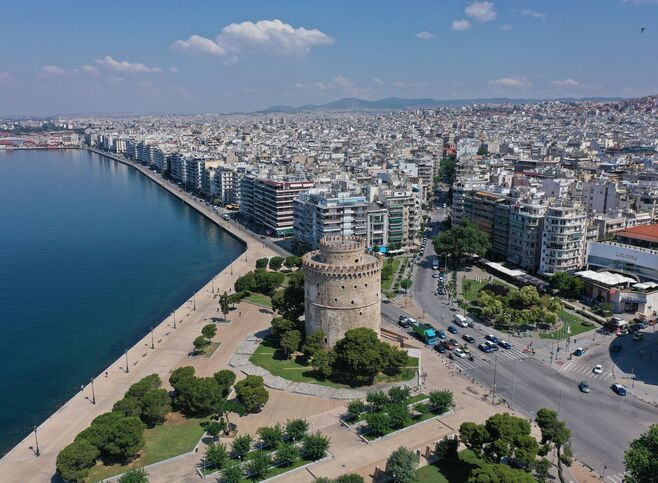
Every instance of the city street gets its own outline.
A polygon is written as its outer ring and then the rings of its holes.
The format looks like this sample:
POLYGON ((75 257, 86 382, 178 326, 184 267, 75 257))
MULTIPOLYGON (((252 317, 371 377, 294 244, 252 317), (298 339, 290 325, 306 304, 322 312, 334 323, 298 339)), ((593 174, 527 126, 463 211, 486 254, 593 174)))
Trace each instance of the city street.
MULTIPOLYGON (((503 338, 496 331, 476 323, 475 327, 462 329, 454 337, 462 343, 461 336, 466 333, 473 335, 477 342, 469 345, 475 360, 454 358, 456 369, 473 378, 486 387, 492 388, 495 380, 495 399, 503 398, 515 409, 532 418, 541 407, 548 407, 559 411, 571 430, 574 454, 579 460, 592 467, 597 473, 606 475, 606 481, 621 482, 624 473, 623 454, 628 447, 630 441, 636 438, 658 419, 656 408, 632 396, 622 397, 615 394, 610 388, 611 382, 628 382, 614 381, 608 366, 608 374, 590 377, 593 366, 588 364, 587 376, 568 371, 569 364, 579 362, 573 360, 564 364, 565 374, 558 371, 562 361, 554 362, 551 367, 544 361, 532 357, 521 350, 530 339, 522 339, 505 337, 515 346, 510 350, 502 349, 492 354, 485 354, 477 349, 477 345, 488 332, 503 338), (582 380, 587 380, 592 388, 590 393, 581 393, 577 384, 582 380)), ((432 278, 432 260, 435 255, 430 238, 415 275, 411 293, 413 303, 426 320, 439 329, 446 330, 451 323, 455 313, 446 297, 434 295, 437 280, 432 278)), ((391 304, 382 304, 382 312, 393 324, 406 312, 391 304)), ((540 349, 550 346, 550 341, 533 339, 533 347, 540 349)), ((444 218, 446 210, 440 209, 433 213, 433 222, 444 218)), ((446 357, 428 348, 425 357, 446 357)), ((407 304, 411 313, 411 301, 402 299, 402 305, 407 304)), ((432 236, 436 236, 438 223, 434 223, 432 236)))

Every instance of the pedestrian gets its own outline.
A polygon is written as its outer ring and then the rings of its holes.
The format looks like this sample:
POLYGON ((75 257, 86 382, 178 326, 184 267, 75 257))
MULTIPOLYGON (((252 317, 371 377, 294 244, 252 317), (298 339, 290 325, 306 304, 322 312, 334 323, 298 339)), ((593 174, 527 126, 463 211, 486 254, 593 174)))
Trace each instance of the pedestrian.
POLYGON ((108 373, 106 370, 105 372, 105 376, 107 379, 108 375, 108 373))
POLYGON ((81 385, 81 386, 80 390, 83 391, 84 389, 84 385, 81 385))

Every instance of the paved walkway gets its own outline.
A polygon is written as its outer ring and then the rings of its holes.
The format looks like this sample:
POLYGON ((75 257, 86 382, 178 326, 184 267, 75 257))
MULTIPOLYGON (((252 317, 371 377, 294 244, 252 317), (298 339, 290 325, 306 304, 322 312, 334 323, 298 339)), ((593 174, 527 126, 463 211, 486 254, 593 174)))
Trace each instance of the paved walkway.
MULTIPOLYGON (((255 260, 261 257, 278 255, 275 251, 265 246, 260 240, 241 228, 225 223, 203 205, 193 201, 189 197, 185 200, 214 221, 230 230, 246 243, 246 251, 235 261, 195 294, 194 299, 186 302, 175 311, 176 329, 172 328, 175 320, 170 316, 154 328, 155 349, 151 349, 151 337, 149 332, 128 351, 128 363, 126 371, 126 356, 122 355, 104 371, 93 379, 97 404, 91 404, 91 387, 87 386, 67 402, 37 428, 41 457, 35 457, 35 434, 30 434, 0 460, 0 481, 11 481, 49 482, 55 473, 56 456, 81 431, 87 427, 96 416, 111 410, 114 403, 121 398, 130 385, 149 374, 158 373, 165 382, 171 371, 177 367, 190 364, 195 365, 201 374, 209 374, 226 366, 228 359, 238 347, 236 341, 242 341, 246 336, 269 326, 270 315, 248 318, 251 309, 243 309, 243 315, 227 326, 219 325, 216 339, 222 341, 222 345, 211 359, 190 358, 192 342, 198 335, 202 326, 218 316, 216 295, 231 290, 237 277, 253 269, 255 260)), ((139 169, 167 189, 164 183, 147 170, 139 169)), ((184 192, 173 192, 182 199, 188 197, 184 192)), ((258 309, 254 307, 253 312, 259 313, 258 309)), ((235 312, 228 317, 235 318, 235 312)))

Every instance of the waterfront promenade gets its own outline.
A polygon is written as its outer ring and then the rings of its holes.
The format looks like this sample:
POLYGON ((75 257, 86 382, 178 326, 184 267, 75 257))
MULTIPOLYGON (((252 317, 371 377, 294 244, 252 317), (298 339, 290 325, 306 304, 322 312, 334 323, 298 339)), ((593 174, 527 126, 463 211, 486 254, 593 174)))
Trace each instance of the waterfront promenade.
MULTIPOLYGON (((112 409, 113 404, 121 398, 130 385, 149 374, 158 373, 165 382, 174 368, 191 363, 190 354, 193 348, 192 342, 210 318, 218 316, 216 294, 232 290, 234 282, 239 276, 253 269, 256 258, 273 256, 279 254, 248 231, 237 225, 224 221, 207 207, 143 167, 109 156, 120 162, 131 165, 210 219, 240 239, 245 243, 245 250, 234 262, 219 273, 192 297, 175 311, 176 323, 174 330, 174 316, 169 316, 153 329, 154 350, 151 346, 151 333, 146 333, 143 338, 127 351, 127 366, 125 354, 121 354, 112 364, 94 378, 94 389, 96 404, 92 404, 92 392, 91 383, 85 386, 37 428, 40 457, 36 455, 36 442, 34 433, 29 434, 0 460, 0 481, 48 482, 55 476, 55 461, 60 450, 73 441, 76 435, 88 426, 95 417, 112 409)), ((259 324, 265 324, 265 318, 254 319, 250 322, 235 323, 225 327, 220 324, 217 339, 225 342, 223 331, 227 340, 241 340, 246 334, 259 330, 259 324)), ((230 351, 230 344, 226 344, 219 352, 230 351)))

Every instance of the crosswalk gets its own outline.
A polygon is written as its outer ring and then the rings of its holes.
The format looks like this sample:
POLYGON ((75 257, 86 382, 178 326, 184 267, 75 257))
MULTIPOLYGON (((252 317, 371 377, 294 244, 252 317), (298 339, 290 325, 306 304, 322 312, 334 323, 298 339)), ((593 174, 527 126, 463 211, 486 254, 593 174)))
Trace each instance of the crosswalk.
POLYGON ((603 380, 613 379, 614 377, 610 370, 605 370, 600 374, 595 374, 593 371, 593 366, 581 363, 574 361, 569 361, 562 366, 560 370, 562 372, 567 372, 569 373, 588 377, 588 379, 603 380))
POLYGON ((472 361, 467 358, 454 358, 454 364, 462 370, 464 371, 473 369, 484 366, 491 366, 494 362, 494 358, 497 358, 499 363, 503 360, 521 360, 526 358, 529 356, 517 349, 513 348, 507 350, 501 349, 494 354, 486 354, 476 349, 471 349, 474 355, 474 360, 472 361))
POLYGON ((604 480, 605 482, 616 483, 622 483, 625 479, 625 474, 623 473, 616 473, 618 474, 606 475, 606 476, 604 480))

